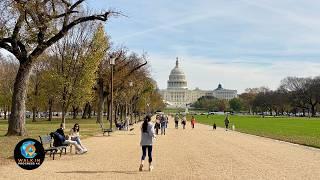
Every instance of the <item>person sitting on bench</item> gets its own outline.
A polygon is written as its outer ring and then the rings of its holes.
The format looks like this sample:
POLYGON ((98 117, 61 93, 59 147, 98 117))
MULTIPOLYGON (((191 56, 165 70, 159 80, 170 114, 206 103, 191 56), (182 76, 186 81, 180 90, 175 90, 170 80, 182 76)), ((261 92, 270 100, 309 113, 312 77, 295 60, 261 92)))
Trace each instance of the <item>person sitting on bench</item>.
POLYGON ((83 150, 83 151, 87 152, 87 150, 83 145, 81 142, 80 137, 79 130, 80 132, 80 127, 78 123, 76 123, 73 128, 71 128, 70 132, 69 136, 70 134, 70 139, 73 141, 75 141, 80 145, 83 150))
POLYGON ((76 149, 76 154, 81 154, 85 153, 85 152, 79 144, 75 141, 71 140, 65 136, 64 131, 63 125, 61 122, 60 127, 60 128, 56 130, 55 135, 58 136, 59 140, 61 141, 62 145, 74 145, 76 149))

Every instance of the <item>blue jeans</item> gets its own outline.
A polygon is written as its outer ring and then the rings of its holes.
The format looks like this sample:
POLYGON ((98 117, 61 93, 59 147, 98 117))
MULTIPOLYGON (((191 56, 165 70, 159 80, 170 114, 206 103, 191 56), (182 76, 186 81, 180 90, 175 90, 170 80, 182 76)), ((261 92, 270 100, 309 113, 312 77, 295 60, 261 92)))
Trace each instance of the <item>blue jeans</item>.
POLYGON ((71 137, 72 142, 73 141, 76 141, 81 147, 82 145, 79 137, 71 137))
POLYGON ((142 155, 141 160, 145 160, 146 154, 147 148, 148 150, 149 163, 153 162, 152 161, 152 146, 148 145, 144 146, 142 146, 142 155))

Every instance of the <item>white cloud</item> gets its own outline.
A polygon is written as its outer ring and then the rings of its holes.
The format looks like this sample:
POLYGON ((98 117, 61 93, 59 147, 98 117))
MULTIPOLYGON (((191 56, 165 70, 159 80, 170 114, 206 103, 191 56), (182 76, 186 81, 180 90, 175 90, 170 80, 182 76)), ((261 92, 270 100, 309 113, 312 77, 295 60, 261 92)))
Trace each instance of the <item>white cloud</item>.
MULTIPOLYGON (((230 89, 237 89, 239 93, 243 92, 247 88, 265 86, 274 89, 278 88, 282 79, 288 76, 297 76, 302 77, 319 76, 320 62, 294 61, 284 60, 286 61, 270 61, 266 60, 262 62, 249 61, 243 60, 232 60, 234 61, 219 59, 209 59, 198 57, 186 56, 184 55, 180 57, 180 63, 187 77, 189 90, 198 87, 201 89, 215 89, 219 83, 222 83, 225 88, 230 89)), ((157 82, 160 89, 165 89, 167 85, 166 85, 170 72, 175 65, 175 57, 165 55, 149 54, 150 58, 151 68, 153 77, 157 82)))

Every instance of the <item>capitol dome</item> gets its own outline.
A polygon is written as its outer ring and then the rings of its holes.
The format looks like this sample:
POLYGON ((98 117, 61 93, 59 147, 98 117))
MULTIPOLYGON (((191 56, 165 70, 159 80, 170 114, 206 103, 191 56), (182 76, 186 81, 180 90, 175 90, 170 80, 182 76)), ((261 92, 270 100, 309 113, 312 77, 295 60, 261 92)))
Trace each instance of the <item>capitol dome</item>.
POLYGON ((179 62, 177 57, 176 62, 176 66, 172 70, 169 76, 168 84, 167 88, 170 89, 187 89, 187 82, 186 77, 183 71, 179 66, 179 62))

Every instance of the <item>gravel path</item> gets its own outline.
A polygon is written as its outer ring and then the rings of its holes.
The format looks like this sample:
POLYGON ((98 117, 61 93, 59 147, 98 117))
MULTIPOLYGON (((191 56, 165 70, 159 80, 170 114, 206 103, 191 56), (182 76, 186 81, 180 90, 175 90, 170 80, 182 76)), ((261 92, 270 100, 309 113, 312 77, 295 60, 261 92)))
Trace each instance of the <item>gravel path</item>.
POLYGON ((173 128, 173 122, 171 121, 167 130, 167 135, 163 136, 158 136, 154 146, 154 172, 148 172, 146 167, 142 173, 138 171, 140 157, 141 155, 139 144, 140 136, 138 124, 133 132, 117 132, 108 137, 99 136, 86 139, 82 141, 88 147, 89 153, 82 155, 73 155, 69 154, 61 157, 58 156, 54 161, 48 158, 39 169, 31 171, 26 171, 19 168, 14 163, 4 166, 0 166, 0 179, 33 179, 41 177, 47 179, 66 179, 70 178, 87 179, 163 179, 167 180, 172 179, 266 179, 320 179, 320 150, 278 141, 270 139, 219 129, 212 131, 211 127, 199 124, 192 130, 189 123, 186 130, 179 129, 177 130, 173 128))

